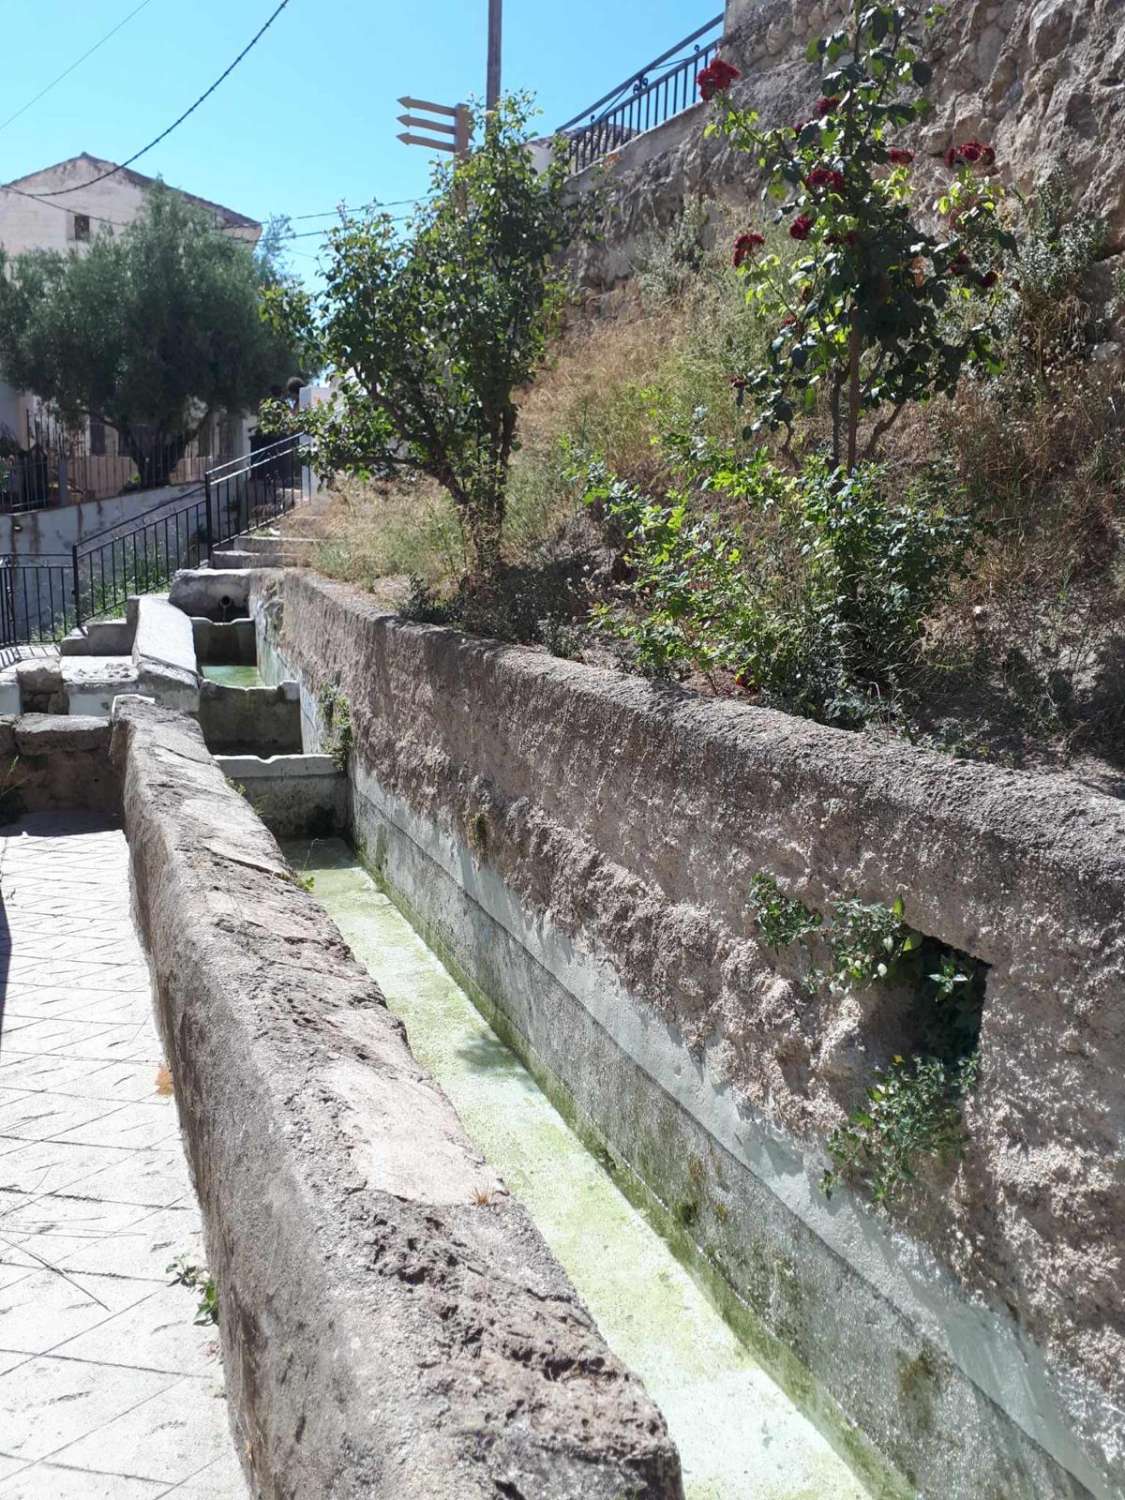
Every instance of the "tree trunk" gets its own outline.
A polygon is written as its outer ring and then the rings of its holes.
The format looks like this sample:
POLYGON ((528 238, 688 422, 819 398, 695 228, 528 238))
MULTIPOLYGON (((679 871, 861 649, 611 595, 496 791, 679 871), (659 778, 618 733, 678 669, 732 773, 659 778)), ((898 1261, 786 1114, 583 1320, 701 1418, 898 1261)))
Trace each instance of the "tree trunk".
POLYGON ((129 427, 117 429, 128 454, 137 468, 141 490, 166 486, 184 454, 189 440, 184 432, 171 437, 162 431, 142 432, 129 427))
POLYGON ((501 544, 503 513, 501 505, 494 500, 485 506, 477 505, 467 509, 465 515, 470 569, 473 574, 483 580, 494 578, 499 570, 502 559, 501 544))
POLYGON ((860 363, 862 346, 860 330, 853 324, 849 336, 848 413, 847 454, 847 468, 849 473, 853 472, 857 465, 858 428, 860 413, 861 381, 860 376, 860 363))

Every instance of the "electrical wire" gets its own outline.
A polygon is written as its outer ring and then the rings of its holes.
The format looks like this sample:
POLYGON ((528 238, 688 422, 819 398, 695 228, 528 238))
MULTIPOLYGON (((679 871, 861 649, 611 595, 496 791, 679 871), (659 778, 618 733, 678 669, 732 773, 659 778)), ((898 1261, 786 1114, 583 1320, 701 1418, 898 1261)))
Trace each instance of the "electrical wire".
POLYGON ((382 209, 416 204, 427 201, 430 195, 402 200, 395 200, 385 203, 373 202, 355 207, 344 204, 337 205, 334 209, 316 213, 291 216, 291 222, 301 222, 319 218, 332 217, 341 212, 361 212, 371 208, 382 209))
POLYGON ((114 220, 85 209, 71 209, 63 205, 53 203, 37 194, 33 194, 9 184, 0 184, 0 191, 7 192, 30 199, 43 206, 47 206, 68 214, 72 213, 83 214, 92 220, 119 228, 125 228, 129 227, 127 222, 114 220))
POLYGON ((46 194, 31 194, 27 196, 43 199, 57 197, 83 190, 112 176, 125 169, 164 140, 197 109, 198 109, 234 70, 258 42, 289 3, 289 0, 282 0, 256 34, 226 69, 194 103, 163 132, 131 156, 108 172, 103 173, 87 182, 46 194))
POLYGON ((42 89, 31 99, 0 123, 0 132, 21 116, 75 70, 114 36, 132 19, 150 4, 151 0, 142 1, 97 42, 42 89))

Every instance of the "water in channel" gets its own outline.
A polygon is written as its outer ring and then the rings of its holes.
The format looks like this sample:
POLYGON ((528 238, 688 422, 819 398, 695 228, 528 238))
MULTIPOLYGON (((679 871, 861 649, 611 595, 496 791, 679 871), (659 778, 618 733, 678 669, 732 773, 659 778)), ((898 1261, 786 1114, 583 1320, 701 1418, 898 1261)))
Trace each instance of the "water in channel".
POLYGON ((526 1069, 496 1035, 391 901, 380 891, 343 840, 323 839, 282 845, 295 870, 313 876, 313 893, 334 920, 357 956, 381 986, 392 1011, 404 1021, 414 1054, 446 1090, 468 1134, 526 1208, 586 1304, 611 1348, 641 1379, 662 1411, 681 1456, 688 1500, 866 1500, 870 1493, 737 1338, 666 1244, 562 1119, 526 1069))
POLYGON ((257 665, 203 665, 202 674, 206 679, 228 687, 255 688, 264 686, 257 665))

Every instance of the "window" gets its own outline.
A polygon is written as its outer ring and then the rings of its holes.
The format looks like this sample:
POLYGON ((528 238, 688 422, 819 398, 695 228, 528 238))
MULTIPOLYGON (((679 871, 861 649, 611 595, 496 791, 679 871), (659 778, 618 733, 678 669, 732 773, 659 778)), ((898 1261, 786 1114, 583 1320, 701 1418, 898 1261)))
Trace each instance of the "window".
POLYGON ((89 428, 89 449, 91 456, 104 456, 106 452, 106 431, 104 423, 100 419, 91 418, 89 428))
POLYGON ((74 240, 80 242, 89 242, 91 235, 91 223, 90 216, 85 214, 74 214, 74 240))

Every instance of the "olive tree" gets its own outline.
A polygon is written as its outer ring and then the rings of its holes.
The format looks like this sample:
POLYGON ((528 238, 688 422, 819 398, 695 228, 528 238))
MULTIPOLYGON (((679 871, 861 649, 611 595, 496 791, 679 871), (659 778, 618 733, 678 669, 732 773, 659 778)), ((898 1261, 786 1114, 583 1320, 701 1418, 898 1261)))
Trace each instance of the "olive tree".
POLYGON ((328 235, 324 292, 314 296, 281 290, 272 300, 278 325, 316 344, 320 364, 337 387, 337 400, 301 416, 302 428, 316 438, 319 466, 326 474, 343 470, 383 480, 406 474, 426 474, 444 487, 456 506, 472 570, 486 577, 498 567, 510 461, 517 445, 517 393, 535 374, 564 298, 564 283, 558 260, 575 227, 576 210, 567 203, 565 162, 560 148, 543 171, 537 170, 527 143, 529 100, 515 95, 473 122, 478 145, 463 161, 434 168, 433 194, 402 231, 385 212, 346 219, 328 235))
POLYGON ((213 216, 161 184, 149 192, 141 216, 119 235, 99 234, 83 254, 33 250, 10 258, 0 253, 0 370, 11 385, 33 392, 56 407, 68 426, 91 417, 114 429, 146 486, 164 483, 192 439, 215 413, 244 414, 295 371, 300 356, 289 340, 263 319, 263 293, 281 282, 271 259, 220 229, 213 216))

